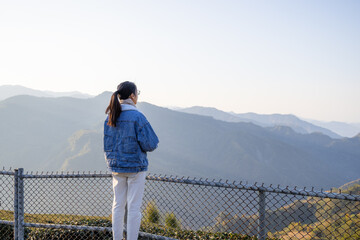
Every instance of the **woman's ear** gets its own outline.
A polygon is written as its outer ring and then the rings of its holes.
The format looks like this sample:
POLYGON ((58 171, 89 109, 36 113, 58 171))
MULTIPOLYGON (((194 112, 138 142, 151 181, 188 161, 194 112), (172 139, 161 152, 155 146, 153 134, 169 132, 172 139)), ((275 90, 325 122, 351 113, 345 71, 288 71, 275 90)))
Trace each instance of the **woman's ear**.
POLYGON ((128 97, 134 102, 132 103, 137 104, 137 98, 135 94, 133 93, 128 97))

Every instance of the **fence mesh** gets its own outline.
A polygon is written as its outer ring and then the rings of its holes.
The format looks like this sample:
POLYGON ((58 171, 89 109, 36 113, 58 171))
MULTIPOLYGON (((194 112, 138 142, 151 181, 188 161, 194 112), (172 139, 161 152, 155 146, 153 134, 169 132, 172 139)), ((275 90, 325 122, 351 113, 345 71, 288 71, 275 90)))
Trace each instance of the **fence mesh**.
POLYGON ((9 239, 13 239, 14 235, 14 226, 9 223, 14 221, 14 178, 13 173, 9 173, 4 171, 3 174, 0 174, 0 239, 8 240, 9 239))
MULTIPOLYGON (((142 210, 143 216, 140 231, 154 235, 141 235, 140 239, 162 238, 160 236, 178 239, 266 239, 324 239, 360 239, 360 185, 355 185, 341 194, 310 191, 292 191, 286 188, 265 188, 254 185, 231 184, 212 181, 191 180, 182 178, 171 178, 152 176, 148 176, 146 182, 142 210)), ((110 174, 93 174, 37 175, 25 174, 24 179, 24 207, 25 239, 112 239, 111 230, 112 180, 110 174)), ((1 191, 0 234, 0 239, 13 239, 13 227, 9 222, 14 221, 14 176, 0 174, 1 191)))
POLYGON ((33 223, 70 224, 76 225, 86 219, 89 226, 97 226, 99 221, 110 219, 112 198, 111 177, 107 178, 25 178, 24 183, 25 197, 24 195, 25 222, 33 223))

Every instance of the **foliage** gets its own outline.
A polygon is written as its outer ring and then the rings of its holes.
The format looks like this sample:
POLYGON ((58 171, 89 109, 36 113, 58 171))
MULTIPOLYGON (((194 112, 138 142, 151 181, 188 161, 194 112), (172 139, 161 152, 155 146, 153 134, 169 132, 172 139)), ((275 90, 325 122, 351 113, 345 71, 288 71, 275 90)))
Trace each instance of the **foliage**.
POLYGON ((177 219, 174 213, 167 213, 165 217, 165 226, 169 227, 170 228, 180 228, 180 223, 177 219))
MULTIPOLYGON (((165 218, 165 226, 163 225, 151 222, 143 221, 141 225, 140 230, 144 232, 185 240, 190 239, 198 240, 213 239, 244 240, 254 240, 258 238, 245 235, 228 232, 219 232, 197 231, 181 229, 180 224, 174 213, 168 213, 165 218)), ((75 239, 101 239, 108 240, 112 239, 112 233, 108 231, 73 230, 67 229, 32 228, 25 228, 25 238, 29 240, 52 240, 75 239)), ((69 225, 93 226, 106 227, 111 227, 111 222, 110 218, 83 216, 64 215, 58 214, 26 214, 27 218, 33 220, 30 222, 47 223, 69 225), (65 219, 65 218, 70 220, 63 220, 59 221, 59 219, 65 219)), ((13 238, 13 228, 12 226, 0 224, 0 237, 9 236, 9 240, 13 238)), ((155 213, 153 216, 157 216, 157 221, 160 221, 160 214, 155 205, 153 204, 148 204, 155 213)), ((1 239, 8 240, 5 237, 1 239)))
POLYGON ((12 240, 14 235, 14 231, 12 230, 14 230, 13 226, 5 224, 0 224, 0 235, 2 238, 2 240, 12 240))
MULTIPOLYGON (((290 223, 288 226, 276 232, 267 234, 270 237, 278 237, 284 239, 360 239, 360 202, 344 200, 313 197, 309 197, 307 200, 308 204, 316 208, 314 221, 308 223, 303 221, 295 222, 290 223)), ((342 193, 349 194, 355 194, 359 195, 360 191, 360 184, 355 184, 343 190, 342 193)), ((338 192, 337 188, 333 191, 338 192)))
POLYGON ((103 232, 98 231, 80 230, 58 229, 51 229, 37 228, 33 228, 27 236, 26 239, 31 240, 53 240, 74 239, 85 239, 89 240, 102 239, 112 240, 112 233, 107 231, 103 232))
MULTIPOLYGON (((88 239, 90 240, 95 239, 104 239, 112 240, 112 233, 107 231, 99 231, 81 230, 59 229, 37 228, 27 228, 26 239, 31 240, 52 240, 75 239, 88 239)), ((65 221, 57 222, 57 224, 70 225, 95 226, 104 227, 111 227, 111 221, 104 219, 93 219, 84 217, 81 219, 73 220, 69 221, 65 221)))
POLYGON ((156 206, 155 202, 152 201, 148 203, 144 211, 144 217, 145 221, 149 223, 153 223, 158 224, 160 221, 160 213, 157 207, 156 206))
MULTIPOLYGON (((360 195, 360 184, 354 183, 356 184, 354 184, 350 186, 345 189, 342 190, 342 194, 343 193, 349 194, 360 195)), ((342 189, 341 187, 340 189, 342 189)))
MULTIPOLYGON (((241 240, 255 240, 258 238, 239 234, 223 232, 211 233, 212 232, 201 231, 183 230, 179 228, 168 227, 157 224, 150 224, 142 223, 140 230, 144 232, 185 240, 187 239, 196 240, 214 239, 241 240)), ((112 233, 107 231, 74 230, 66 229, 31 228, 25 228, 25 238, 29 240, 52 240, 75 239, 85 239, 93 240, 97 239, 110 240, 112 239, 112 233)), ((83 219, 75 221, 68 221, 58 222, 58 224, 71 225, 94 226, 111 227, 111 220, 96 220, 83 218, 83 219)), ((9 236, 9 238, 2 238, 5 240, 9 240, 13 238, 13 230, 11 226, 7 225, 0 225, 0 236, 9 236), (3 229, 7 234, 2 234, 3 229)))
POLYGON ((324 220, 311 224, 292 223, 281 231, 273 233, 268 233, 269 237, 278 237, 284 239, 290 238, 293 239, 307 239, 311 240, 326 239, 360 239, 360 214, 355 215, 345 214, 344 216, 339 218, 335 220, 324 220))
POLYGON ((155 225, 143 224, 140 229, 141 231, 158 235, 174 238, 184 240, 204 240, 213 239, 240 240, 256 240, 256 237, 252 237, 245 235, 228 232, 216 232, 216 233, 204 231, 198 231, 186 230, 178 228, 169 228, 159 225, 155 225))
POLYGON ((316 216, 319 221, 330 220, 334 221, 341 217, 342 217, 347 214, 356 214, 360 213, 360 202, 356 201, 347 201, 336 199, 317 199, 316 204, 317 209, 316 214, 316 216))
POLYGON ((335 239, 360 239, 360 214, 355 215, 351 215, 347 214, 346 215, 333 221, 323 221, 322 224, 318 224, 318 225, 314 230, 315 239, 322 239, 327 238, 331 236, 335 239))
MULTIPOLYGON (((309 197, 306 201, 298 201, 274 211, 268 211, 267 220, 280 216, 284 217, 289 216, 289 222, 292 219, 297 222, 291 222, 281 229, 268 233, 268 239, 306 239, 310 240, 331 239, 360 239, 360 203, 355 201, 348 201, 313 197, 309 197), (316 216, 311 222, 305 222, 304 219, 310 219, 308 214, 316 216), (310 208, 315 210, 303 215, 310 208), (303 212, 297 219, 297 212, 303 212), (303 221, 298 220, 302 215, 303 221)), ((230 227, 236 223, 246 224, 248 229, 252 228, 251 223, 257 223, 257 218, 241 216, 237 216, 229 213, 222 213, 217 217, 215 226, 204 227, 201 232, 182 228, 180 222, 174 213, 167 213, 163 218, 154 202, 149 202, 144 211, 144 218, 142 222, 140 230, 148 233, 186 240, 187 239, 201 240, 205 239, 256 240, 255 233, 256 227, 253 227, 254 231, 247 232, 248 235, 237 233, 230 227)), ((74 230, 64 229, 25 228, 25 237, 30 240, 37 239, 43 240, 78 239, 112 239, 112 233, 107 231, 74 230)), ((25 214, 25 222, 32 222, 71 225, 111 227, 111 216, 107 217, 80 216, 76 215, 54 214, 25 214)), ((13 238, 13 226, 0 224, 0 236, 5 240, 9 240, 13 238)), ((0 210, 0 219, 13 221, 13 212, 10 211, 0 210)), ((354 192, 358 191, 360 185, 354 185, 345 190, 354 192)))

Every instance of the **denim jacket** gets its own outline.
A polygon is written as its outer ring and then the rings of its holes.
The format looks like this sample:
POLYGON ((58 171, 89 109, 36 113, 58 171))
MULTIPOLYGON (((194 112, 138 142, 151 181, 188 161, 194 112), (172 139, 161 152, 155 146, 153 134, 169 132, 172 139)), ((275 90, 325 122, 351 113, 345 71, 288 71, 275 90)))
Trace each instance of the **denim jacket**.
POLYGON ((111 172, 134 172, 147 171, 148 167, 148 161, 146 152, 150 152, 156 149, 159 142, 158 138, 145 116, 133 106, 126 104, 121 104, 122 111, 116 123, 116 127, 107 126, 108 120, 108 116, 104 123, 104 147, 105 157, 108 168, 111 172))

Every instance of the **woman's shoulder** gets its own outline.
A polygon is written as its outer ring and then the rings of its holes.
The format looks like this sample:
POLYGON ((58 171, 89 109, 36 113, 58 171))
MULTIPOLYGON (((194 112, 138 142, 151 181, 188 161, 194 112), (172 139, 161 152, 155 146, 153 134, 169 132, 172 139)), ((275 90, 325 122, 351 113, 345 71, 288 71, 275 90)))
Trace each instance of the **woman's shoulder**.
POLYGON ((127 110, 120 113, 125 115, 122 115, 128 119, 130 119, 137 122, 141 125, 141 123, 146 122, 147 122, 147 120, 144 114, 138 110, 127 110))
POLYGON ((140 111, 135 111, 136 113, 135 112, 138 122, 141 123, 146 123, 148 122, 146 116, 140 111))

